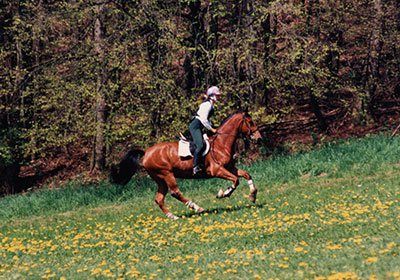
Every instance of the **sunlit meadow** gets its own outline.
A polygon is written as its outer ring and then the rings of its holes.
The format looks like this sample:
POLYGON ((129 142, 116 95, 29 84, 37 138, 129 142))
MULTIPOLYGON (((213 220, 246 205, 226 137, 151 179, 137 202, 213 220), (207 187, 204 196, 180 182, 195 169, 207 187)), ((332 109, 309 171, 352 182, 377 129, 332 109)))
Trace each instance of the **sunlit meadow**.
POLYGON ((0 204, 0 279, 210 279, 400 279, 400 228, 399 224, 400 170, 400 137, 391 138, 380 135, 357 140, 345 141, 320 147, 314 151, 288 155, 276 155, 267 160, 243 167, 251 173, 259 189, 257 204, 253 204, 246 199, 249 190, 246 183, 242 182, 239 189, 229 199, 219 200, 214 198, 219 188, 227 187, 230 183, 217 179, 202 181, 178 181, 184 194, 207 210, 205 214, 197 215, 169 196, 167 202, 176 215, 182 217, 177 221, 167 220, 152 200, 157 186, 147 177, 135 177, 127 187, 121 188, 104 183, 99 186, 82 186, 76 182, 63 190, 46 190, 24 195, 2 198, 0 204))

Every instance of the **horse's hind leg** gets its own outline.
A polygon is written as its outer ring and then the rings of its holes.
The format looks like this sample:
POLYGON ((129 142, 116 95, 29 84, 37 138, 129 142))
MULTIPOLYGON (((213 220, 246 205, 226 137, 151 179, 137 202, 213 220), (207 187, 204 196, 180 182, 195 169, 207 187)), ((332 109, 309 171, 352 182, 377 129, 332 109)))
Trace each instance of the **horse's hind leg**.
POLYGON ((156 182, 158 186, 158 190, 155 196, 155 201, 163 212, 167 217, 174 220, 179 219, 178 217, 171 213, 165 204, 165 197, 168 191, 168 187, 165 181, 156 175, 154 174, 150 174, 150 175, 156 182))
POLYGON ((171 195, 172 196, 177 199, 183 203, 188 207, 194 210, 195 210, 196 213, 200 213, 204 211, 204 209, 193 202, 184 197, 180 191, 177 184, 176 179, 172 173, 171 173, 166 176, 165 175, 165 180, 169 189, 170 189, 171 195))

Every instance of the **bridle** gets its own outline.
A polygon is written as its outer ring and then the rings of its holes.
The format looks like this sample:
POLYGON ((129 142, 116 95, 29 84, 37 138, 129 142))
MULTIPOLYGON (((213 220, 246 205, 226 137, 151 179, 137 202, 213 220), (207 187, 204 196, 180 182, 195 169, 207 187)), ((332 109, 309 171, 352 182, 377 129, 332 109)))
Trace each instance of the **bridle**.
POLYGON ((255 133, 257 132, 258 128, 256 126, 252 129, 249 124, 246 120, 246 115, 243 115, 243 116, 240 127, 239 131, 242 131, 243 125, 245 124, 247 128, 247 133, 246 135, 250 137, 255 133))

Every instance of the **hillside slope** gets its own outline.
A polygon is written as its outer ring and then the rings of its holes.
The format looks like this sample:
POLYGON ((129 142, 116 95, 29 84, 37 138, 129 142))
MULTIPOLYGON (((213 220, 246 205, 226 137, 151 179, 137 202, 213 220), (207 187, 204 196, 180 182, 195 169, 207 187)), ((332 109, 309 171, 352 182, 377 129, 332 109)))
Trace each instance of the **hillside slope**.
POLYGON ((0 199, 0 278, 90 279, 94 278, 187 279, 266 279, 270 278, 289 279, 302 279, 306 278, 331 279, 400 279, 399 241, 400 137, 389 138, 382 135, 324 146, 312 152, 276 157, 244 167, 252 174, 259 189, 259 198, 255 205, 247 201, 248 188, 244 182, 231 198, 222 201, 214 198, 217 190, 230 184, 221 180, 195 181, 179 181, 182 191, 208 211, 199 217, 169 196, 166 200, 182 219, 176 221, 166 220, 153 201, 155 186, 147 177, 135 177, 127 187, 121 189, 106 183, 100 186, 82 186, 78 183, 62 190, 45 190, 21 196, 12 196, 0 199))

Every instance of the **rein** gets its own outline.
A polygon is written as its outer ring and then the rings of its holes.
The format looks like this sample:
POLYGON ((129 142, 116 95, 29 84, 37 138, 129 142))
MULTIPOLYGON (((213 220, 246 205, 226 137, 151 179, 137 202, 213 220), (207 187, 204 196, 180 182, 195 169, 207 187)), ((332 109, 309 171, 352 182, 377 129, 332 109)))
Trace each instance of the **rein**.
MULTIPOLYGON (((218 135, 222 135, 231 136, 237 138, 237 134, 223 133, 218 132, 218 129, 217 132, 215 135, 215 136, 210 143, 211 148, 210 149, 210 153, 213 160, 219 165, 221 165, 221 163, 215 158, 214 151, 214 146, 213 146, 216 139, 217 139, 218 135)), ((240 124, 238 128, 239 132, 243 126, 243 125, 245 122, 245 116, 243 116, 240 124)), ((247 125, 248 130, 250 133, 250 135, 254 133, 255 132, 250 130, 248 123, 247 125)))

